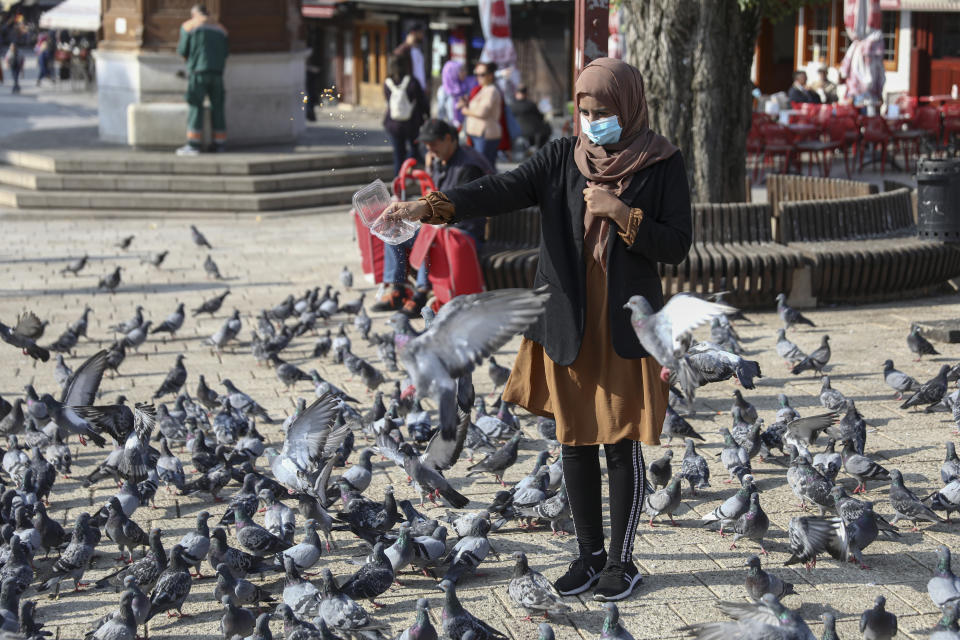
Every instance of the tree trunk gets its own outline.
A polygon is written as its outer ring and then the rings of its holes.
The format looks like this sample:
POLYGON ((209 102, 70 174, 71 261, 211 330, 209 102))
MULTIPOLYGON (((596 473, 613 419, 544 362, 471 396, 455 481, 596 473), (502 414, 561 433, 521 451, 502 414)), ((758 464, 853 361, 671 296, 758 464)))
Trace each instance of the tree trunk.
POLYGON ((639 68, 644 77, 651 129, 665 136, 682 150, 687 168, 692 200, 702 202, 733 202, 745 200, 746 155, 746 137, 750 126, 751 96, 750 70, 759 29, 759 14, 756 8, 741 10, 738 0, 624 0, 622 27, 626 43, 626 61, 639 68))

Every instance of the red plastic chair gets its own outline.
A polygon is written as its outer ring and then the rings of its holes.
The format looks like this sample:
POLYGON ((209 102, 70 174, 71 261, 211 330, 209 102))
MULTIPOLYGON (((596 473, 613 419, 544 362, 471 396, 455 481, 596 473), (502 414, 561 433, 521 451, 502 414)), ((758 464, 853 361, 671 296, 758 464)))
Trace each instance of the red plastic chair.
POLYGON ((456 296, 482 292, 485 288, 483 276, 477 253, 474 239, 458 229, 428 225, 423 225, 408 258, 413 267, 418 268, 426 258, 429 262, 429 278, 434 296, 433 308, 436 310, 456 296))
POLYGON ((925 135, 921 138, 932 145, 931 153, 935 152, 939 149, 941 139, 943 134, 942 129, 942 124, 940 111, 936 107, 927 104, 918 106, 913 117, 908 124, 913 129, 923 131, 925 135))
POLYGON ((762 159, 764 147, 764 141, 761 128, 763 124, 769 123, 768 119, 761 123, 754 119, 753 124, 748 132, 746 143, 747 159, 748 167, 752 158, 754 168, 752 182, 755 183, 758 177, 758 173, 762 159))
MULTIPOLYGON (((851 151, 855 152, 854 148, 856 143, 859 138, 859 131, 856 126, 856 122, 852 118, 846 117, 835 117, 830 120, 825 129, 825 133, 828 140, 835 144, 833 151, 842 151, 847 178, 851 178, 850 160, 851 151)), ((827 166, 826 176, 830 174, 830 162, 827 166)))
POLYGON ((887 147, 891 139, 891 134, 885 121, 881 116, 864 117, 861 122, 862 130, 862 134, 859 152, 860 158, 859 171, 862 172, 864 163, 864 154, 863 152, 865 147, 871 150, 871 155, 873 155, 879 146, 881 153, 881 174, 883 174, 887 160, 887 147))
POLYGON ((853 117, 854 119, 858 119, 860 114, 856 107, 851 104, 842 104, 838 103, 835 107, 835 115, 839 117, 853 117))

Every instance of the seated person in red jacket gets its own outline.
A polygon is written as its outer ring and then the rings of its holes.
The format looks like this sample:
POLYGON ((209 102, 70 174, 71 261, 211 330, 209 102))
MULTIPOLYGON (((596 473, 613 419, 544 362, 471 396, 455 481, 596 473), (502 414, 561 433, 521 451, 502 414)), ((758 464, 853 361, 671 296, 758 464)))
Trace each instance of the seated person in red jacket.
MULTIPOLYGON (((438 190, 449 189, 495 172, 486 159, 475 149, 459 145, 457 129, 441 119, 430 119, 421 127, 417 141, 423 143, 427 149, 426 168, 438 190)), ((428 271, 429 267, 425 260, 418 270, 415 295, 407 299, 406 278, 408 253, 416 240, 416 236, 399 245, 384 245, 383 283, 389 287, 382 298, 373 305, 373 311, 399 310, 411 317, 417 317, 426 302, 429 291, 428 271)), ((472 237, 479 247, 484 238, 486 218, 474 218, 451 225, 472 237)))

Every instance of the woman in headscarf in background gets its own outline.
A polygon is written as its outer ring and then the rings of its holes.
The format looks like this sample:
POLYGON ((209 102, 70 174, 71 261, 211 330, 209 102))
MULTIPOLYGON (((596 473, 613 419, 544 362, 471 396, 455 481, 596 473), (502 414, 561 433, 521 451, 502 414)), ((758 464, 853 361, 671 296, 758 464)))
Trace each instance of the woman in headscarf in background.
POLYGON ((534 414, 555 419, 562 452, 564 478, 579 547, 579 555, 555 584, 562 595, 574 595, 594 587, 595 600, 619 600, 628 596, 642 579, 632 560, 633 542, 645 499, 645 469, 640 443, 658 444, 667 402, 667 385, 659 378, 660 366, 643 350, 633 330, 625 303, 635 293, 644 296, 657 311, 664 303, 657 263, 678 264, 684 259, 692 241, 689 189, 682 154, 666 139, 650 130, 642 77, 637 69, 619 60, 601 58, 586 67, 575 82, 580 135, 552 141, 514 171, 486 177, 444 192, 433 192, 417 201, 391 204, 387 215, 437 224, 478 216, 495 216, 538 204, 541 215, 541 241, 535 287, 545 286, 550 295, 544 315, 526 331, 502 400, 519 404, 534 414), (607 462, 611 535, 609 548, 605 550, 599 446, 603 445, 607 462))
POLYGON ((460 61, 450 60, 443 65, 441 77, 443 81, 437 91, 437 111, 438 117, 453 125, 459 129, 463 122, 463 117, 457 105, 458 101, 467 95, 470 88, 467 83, 464 65, 460 61))

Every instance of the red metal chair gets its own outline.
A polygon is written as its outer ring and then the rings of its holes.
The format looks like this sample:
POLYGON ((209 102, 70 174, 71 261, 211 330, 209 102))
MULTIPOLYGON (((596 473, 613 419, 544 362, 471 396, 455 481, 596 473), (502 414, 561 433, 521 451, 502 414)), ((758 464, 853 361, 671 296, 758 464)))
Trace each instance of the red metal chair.
POLYGON ((847 178, 851 178, 850 161, 851 152, 859 136, 859 132, 853 119, 848 117, 835 117, 826 125, 825 132, 827 140, 835 145, 829 157, 825 175, 830 176, 833 154, 837 151, 843 151, 844 164, 847 178))
POLYGON ((935 107, 928 104, 918 106, 913 117, 909 123, 910 127, 924 132, 923 140, 929 143, 932 143, 931 154, 935 152, 939 147, 942 136, 942 124, 940 111, 935 107))
POLYGON ((897 99, 895 103, 898 107, 901 115, 910 120, 914 120, 919 104, 918 97, 902 94, 897 99))
POLYGON ((795 149, 794 137, 791 131, 782 125, 771 123, 760 128, 764 144, 763 155, 763 163, 765 170, 771 160, 779 156, 784 156, 783 173, 788 173, 795 149))
MULTIPOLYGON (((953 136, 960 133, 960 103, 951 102, 941 106, 942 117, 943 145, 950 148, 953 136)), ((954 146, 954 154, 958 150, 954 146)))
POLYGON ((762 133, 762 125, 769 123, 769 118, 760 123, 755 117, 748 133, 746 142, 747 160, 748 167, 752 158, 754 168, 753 173, 752 182, 755 183, 758 177, 758 173, 762 160, 764 145, 764 141, 762 133))
POLYGON ((839 117, 852 117, 855 119, 859 118, 860 114, 856 107, 851 104, 845 104, 837 103, 835 107, 835 115, 839 117))
POLYGON ((864 117, 861 122, 862 129, 862 133, 859 152, 860 158, 859 171, 862 172, 864 163, 864 149, 865 147, 871 150, 871 156, 873 156, 879 146, 881 154, 881 174, 883 174, 887 160, 887 147, 891 139, 891 134, 885 120, 879 116, 864 117))

